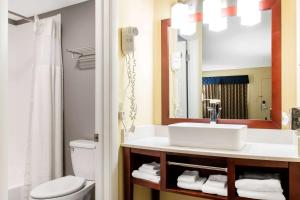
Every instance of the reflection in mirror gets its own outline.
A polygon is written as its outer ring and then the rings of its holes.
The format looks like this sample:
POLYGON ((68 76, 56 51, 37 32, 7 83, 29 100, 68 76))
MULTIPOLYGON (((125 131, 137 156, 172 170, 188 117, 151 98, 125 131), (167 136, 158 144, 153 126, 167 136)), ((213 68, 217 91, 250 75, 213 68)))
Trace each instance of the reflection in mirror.
POLYGON ((210 31, 208 24, 203 24, 201 20, 196 23, 196 32, 192 35, 188 36, 182 35, 182 31, 169 27, 168 31, 169 57, 169 92, 170 98, 169 102, 170 118, 188 118, 192 119, 201 118, 209 118, 210 115, 209 110, 211 100, 216 99, 220 100, 221 111, 220 116, 223 119, 252 119, 271 120, 272 96, 272 63, 271 52, 272 13, 271 9, 262 11, 261 22, 252 26, 242 26, 240 16, 228 16, 228 25, 226 29, 218 32, 210 31))

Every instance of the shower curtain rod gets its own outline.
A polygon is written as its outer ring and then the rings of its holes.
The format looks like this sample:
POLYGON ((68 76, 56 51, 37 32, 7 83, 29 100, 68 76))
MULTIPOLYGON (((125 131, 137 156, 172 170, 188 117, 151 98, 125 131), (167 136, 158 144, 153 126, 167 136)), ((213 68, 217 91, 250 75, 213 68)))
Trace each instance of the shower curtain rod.
MULTIPOLYGON (((22 18, 22 20, 24 20, 28 22, 33 22, 33 20, 32 19, 19 14, 12 11, 8 11, 9 14, 22 18)), ((15 25, 17 25, 19 20, 14 20, 9 18, 9 23, 15 25)))

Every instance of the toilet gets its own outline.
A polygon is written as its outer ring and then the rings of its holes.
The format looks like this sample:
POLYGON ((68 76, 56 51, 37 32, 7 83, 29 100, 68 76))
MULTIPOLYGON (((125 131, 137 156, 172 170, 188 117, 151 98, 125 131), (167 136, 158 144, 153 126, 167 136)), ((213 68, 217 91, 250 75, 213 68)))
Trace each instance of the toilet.
POLYGON ((67 176, 56 179, 42 184, 38 186, 32 190, 30 195, 32 200, 90 200, 95 186, 95 166, 94 164, 96 151, 95 153, 96 146, 95 142, 87 140, 76 140, 70 142, 71 154, 72 165, 75 176, 67 176))

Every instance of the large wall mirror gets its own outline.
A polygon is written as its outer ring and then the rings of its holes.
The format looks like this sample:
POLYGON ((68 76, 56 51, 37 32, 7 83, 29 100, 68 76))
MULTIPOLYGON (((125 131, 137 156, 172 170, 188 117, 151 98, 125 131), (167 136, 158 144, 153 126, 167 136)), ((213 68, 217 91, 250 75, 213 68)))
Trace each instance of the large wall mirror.
POLYGON ((211 100, 219 100, 221 109, 219 123, 231 123, 246 124, 250 127, 263 128, 281 128, 281 35, 281 0, 260 0, 260 21, 254 25, 245 25, 237 13, 237 8, 233 5, 223 8, 223 15, 226 15, 226 28, 217 29, 203 20, 204 10, 208 7, 203 5, 203 1, 199 0, 194 6, 195 12, 186 28, 180 29, 171 27, 171 19, 162 20, 162 124, 168 124, 185 121, 198 122, 207 122, 210 114, 209 109, 211 100))

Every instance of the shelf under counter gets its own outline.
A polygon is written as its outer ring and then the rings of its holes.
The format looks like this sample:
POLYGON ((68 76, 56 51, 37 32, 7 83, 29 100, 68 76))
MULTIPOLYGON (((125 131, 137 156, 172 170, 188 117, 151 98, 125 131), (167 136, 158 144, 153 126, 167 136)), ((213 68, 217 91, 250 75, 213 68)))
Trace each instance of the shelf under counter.
POLYGON ((235 200, 256 200, 254 199, 247 198, 241 197, 236 197, 235 200))
POLYGON ((286 177, 283 181, 286 199, 289 200, 300 200, 300 192, 296 189, 300 187, 300 163, 294 162, 273 161, 267 160, 242 159, 211 156, 206 156, 195 154, 185 154, 179 153, 149 150, 134 148, 123 147, 124 165, 124 194, 125 200, 133 200, 133 185, 139 185, 147 188, 152 189, 152 200, 159 200, 159 191, 169 192, 174 193, 208 199, 217 200, 223 200, 227 199, 234 200, 252 200, 247 198, 238 197, 235 186, 235 182, 240 173, 244 169, 258 169, 263 172, 268 171, 281 173, 282 175, 286 177), (228 197, 204 193, 200 191, 182 189, 177 187, 177 177, 186 169, 193 169, 200 170, 199 172, 203 177, 207 177, 211 174, 222 173, 228 175, 228 197), (133 178, 131 175, 132 171, 137 169, 140 164, 145 161, 149 162, 153 160, 161 163, 161 179, 160 184, 157 184, 139 179, 133 178))
MULTIPOLYGON (((214 200, 227 200, 228 198, 223 196, 215 195, 201 192, 201 191, 190 190, 178 188, 177 187, 175 188, 169 188, 163 191, 167 192, 174 193, 191 196, 203 198, 206 198, 214 200)), ((141 186, 147 188, 159 191, 161 188, 160 184, 156 184, 145 180, 135 178, 131 178, 131 182, 132 184, 141 186)))
POLYGON ((156 190, 160 190, 161 187, 160 184, 158 184, 145 180, 132 177, 131 179, 131 183, 142 186, 148 188, 156 190))
POLYGON ((226 200, 229 198, 227 197, 221 196, 212 194, 204 193, 200 191, 189 190, 178 188, 168 188, 170 189, 166 189, 166 192, 176 193, 179 194, 191 196, 203 198, 214 200, 226 200))

